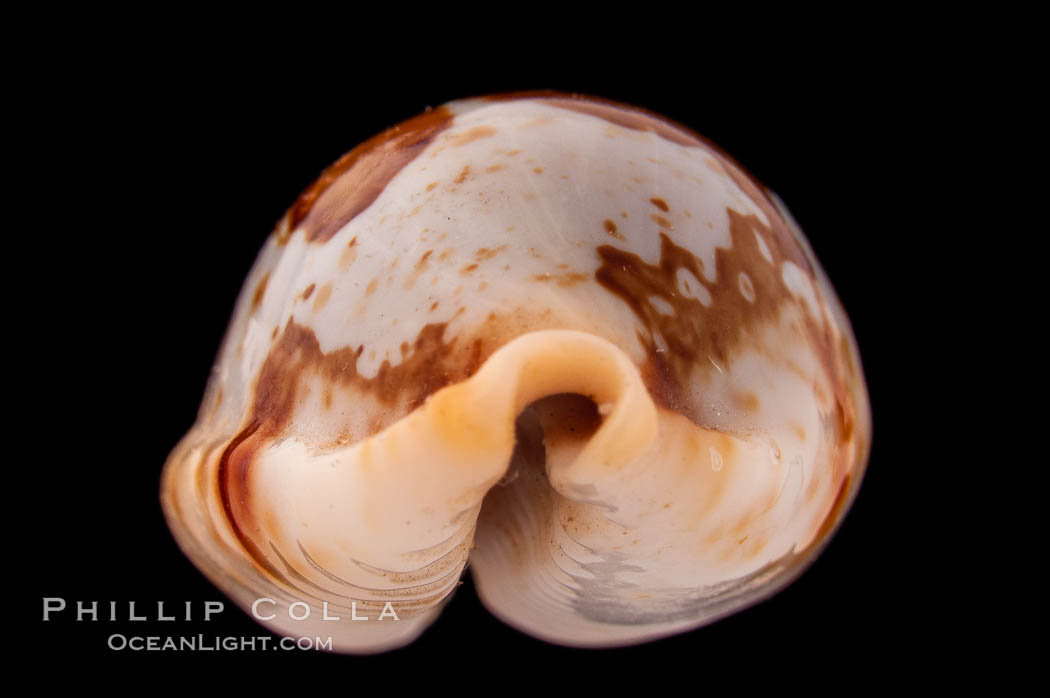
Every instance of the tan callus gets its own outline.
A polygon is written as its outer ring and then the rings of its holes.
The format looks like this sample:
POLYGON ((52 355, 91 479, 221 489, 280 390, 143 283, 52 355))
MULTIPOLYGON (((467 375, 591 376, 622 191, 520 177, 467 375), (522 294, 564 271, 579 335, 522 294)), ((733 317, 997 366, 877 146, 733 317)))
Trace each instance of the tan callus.
POLYGON ((163 474, 162 501, 171 530, 190 559, 236 602, 282 635, 332 637, 336 651, 375 652, 409 643, 433 620, 469 562, 484 605, 510 625, 556 644, 596 647, 632 644, 698 627, 767 596, 793 579, 825 543, 860 482, 872 433, 867 395, 849 322, 802 235, 779 203, 722 154, 690 132, 640 110, 589 98, 536 95, 465 100, 429 111, 368 141, 334 164, 290 210, 261 252, 244 286, 195 426, 171 454, 163 474))

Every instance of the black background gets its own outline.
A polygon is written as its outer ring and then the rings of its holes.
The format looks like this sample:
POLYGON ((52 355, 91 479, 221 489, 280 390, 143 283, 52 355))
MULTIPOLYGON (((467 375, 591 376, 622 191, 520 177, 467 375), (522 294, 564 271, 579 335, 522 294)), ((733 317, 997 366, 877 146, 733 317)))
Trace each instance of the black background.
POLYGON ((653 671, 715 670, 752 679, 787 676, 801 666, 892 666, 922 660, 924 642, 946 632, 931 606, 917 610, 917 591, 933 554, 923 548, 914 478, 925 462, 914 440, 919 425, 905 405, 916 381, 916 348, 900 346, 915 324, 916 290, 923 282, 913 255, 900 254, 902 243, 918 251, 912 187, 932 176, 916 159, 916 146, 933 128, 924 111, 931 97, 924 64, 896 62, 884 43, 825 45, 802 56, 790 42, 768 51, 661 53, 658 45, 617 62, 588 51, 542 62, 530 53, 494 49, 480 60, 446 61, 425 52, 409 62, 368 54, 297 62, 275 55, 260 59, 178 45, 157 50, 144 41, 133 46, 92 46, 31 86, 40 117, 19 134, 39 155, 29 181, 40 184, 21 202, 51 259, 39 282, 23 289, 46 318, 30 345, 34 361, 45 368, 25 406, 34 447, 20 476, 39 507, 26 536, 29 592, 18 602, 38 652, 62 662, 181 666, 236 662, 279 669, 293 666, 365 678, 411 667, 424 673, 470 662, 540 662, 544 670, 612 668, 653 671), (854 324, 874 409, 875 429, 870 465, 858 497, 828 549, 798 581, 772 599, 696 632, 633 648, 590 652, 546 645, 504 626, 479 606, 468 577, 438 620, 417 642, 401 650, 369 658, 298 652, 134 653, 107 649, 109 634, 252 636, 267 632, 231 605, 213 622, 74 622, 70 610, 48 623, 40 621, 42 597, 117 603, 124 618, 129 600, 154 617, 157 600, 171 607, 225 598, 180 553, 164 524, 158 500, 159 475, 166 456, 191 425, 237 293, 256 254, 282 212, 322 169, 365 138, 429 106, 472 95, 530 88, 588 93, 645 107, 689 126, 721 146, 786 202, 821 260, 854 324))

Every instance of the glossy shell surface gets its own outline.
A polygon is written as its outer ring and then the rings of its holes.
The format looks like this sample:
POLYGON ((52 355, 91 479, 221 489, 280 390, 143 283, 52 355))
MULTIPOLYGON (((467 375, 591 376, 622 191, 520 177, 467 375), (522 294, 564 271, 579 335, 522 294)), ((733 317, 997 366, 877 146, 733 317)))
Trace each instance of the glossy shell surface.
POLYGON ((689 131, 641 110, 585 97, 525 95, 459 101, 429 111, 365 142, 328 169, 279 222, 246 280, 195 425, 168 459, 160 492, 167 519, 182 549, 207 576, 247 611, 261 598, 268 626, 285 635, 332 636, 336 651, 375 652, 409 643, 434 619, 469 562, 482 602, 506 623, 553 643, 595 647, 631 644, 691 629, 764 598, 794 578, 824 545, 862 479, 872 426, 863 376, 848 320, 800 231, 780 203, 723 154, 689 131))

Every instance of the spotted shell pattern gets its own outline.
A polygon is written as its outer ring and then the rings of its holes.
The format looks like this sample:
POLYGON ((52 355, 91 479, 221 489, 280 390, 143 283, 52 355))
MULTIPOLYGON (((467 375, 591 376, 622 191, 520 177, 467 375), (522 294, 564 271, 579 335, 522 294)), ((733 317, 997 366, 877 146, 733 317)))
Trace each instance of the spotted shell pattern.
POLYGON ((770 595, 798 575, 825 544, 859 485, 870 445, 870 413, 856 346, 843 309, 801 233, 779 201, 716 149, 688 130, 639 109, 591 98, 544 94, 462 100, 429 111, 375 137, 340 159, 293 205, 265 244, 242 290, 195 425, 172 453, 163 473, 161 498, 168 523, 189 559, 244 609, 269 598, 267 626, 288 636, 331 636, 338 652, 374 653, 409 643, 435 618, 469 563, 482 602, 509 625, 553 643, 593 647, 628 645, 696 628, 770 595))

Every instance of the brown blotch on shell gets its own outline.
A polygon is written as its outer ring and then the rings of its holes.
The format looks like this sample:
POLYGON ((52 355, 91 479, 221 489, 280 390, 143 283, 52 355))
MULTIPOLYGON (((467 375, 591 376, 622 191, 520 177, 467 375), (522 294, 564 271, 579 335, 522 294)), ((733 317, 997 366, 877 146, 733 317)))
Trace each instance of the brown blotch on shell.
POLYGON ((753 392, 747 391, 736 396, 741 408, 747 413, 754 413, 758 411, 761 405, 760 398, 753 392))
POLYGON ((567 287, 588 281, 590 277, 586 274, 573 272, 567 273, 556 273, 558 274, 545 273, 534 275, 532 279, 539 282, 554 282, 560 286, 567 287))
POLYGON ((287 583, 285 577, 273 566, 255 543, 250 532, 259 530, 248 504, 250 497, 248 472, 250 465, 259 446, 259 439, 257 434, 260 424, 252 420, 233 438, 224 450, 219 461, 216 483, 225 515, 235 535, 253 561, 274 578, 287 583))
MULTIPOLYGON (((745 215, 728 208, 731 242, 730 248, 716 248, 714 273, 705 274, 702 261, 685 248, 675 244, 666 233, 660 232, 661 252, 659 261, 652 265, 635 254, 609 245, 598 246, 597 251, 602 263, 594 275, 598 282, 627 303, 645 328, 638 336, 649 356, 643 374, 651 393, 662 404, 697 421, 696 408, 684 387, 691 384, 693 370, 715 370, 713 365, 726 366, 737 346, 752 339, 761 325, 775 320, 784 304, 797 302, 782 281, 780 270, 784 261, 797 258, 800 251, 785 250, 782 245, 770 245, 774 258, 773 265, 764 257, 756 239, 756 232, 768 241, 774 233, 754 215, 745 215), (688 270, 711 295, 710 306, 679 291, 678 271, 688 270), (749 302, 739 291, 738 276, 746 270, 755 292, 756 302, 749 302), (673 309, 666 315, 651 300, 655 296, 673 309), (657 341, 657 334, 667 346, 665 352, 657 341)), ((845 397, 846 385, 839 372, 827 328, 819 326, 805 313, 807 337, 815 347, 840 398, 845 397)))
POLYGON ((301 295, 302 300, 304 301, 308 300, 310 296, 311 296, 315 289, 316 285, 315 283, 311 283, 303 292, 301 295))
POLYGON ((649 200, 652 204, 664 212, 668 212, 669 208, 666 202, 662 199, 658 197, 654 197, 649 200))
POLYGON ((266 272, 257 285, 253 293, 250 309, 254 313, 259 307, 264 297, 270 275, 270 272, 266 272))
POLYGON ((674 226, 669 220, 662 216, 658 214, 651 214, 650 218, 660 226, 670 231, 674 231, 674 226))
POLYGON ((475 260, 479 262, 487 260, 492 258, 504 250, 507 246, 506 244, 502 244, 494 248, 479 248, 475 253, 475 260))
POLYGON ((313 312, 318 312, 324 308, 330 298, 332 290, 332 283, 327 281, 321 288, 316 295, 312 308, 313 312))
POLYGON ((424 273, 430 266, 429 260, 433 253, 433 249, 429 249, 424 252, 414 266, 412 271, 406 279, 403 285, 404 290, 411 289, 420 275, 424 273))
POLYGON ((449 145, 455 148, 460 147, 477 140, 493 136, 497 133, 497 129, 489 125, 478 125, 464 132, 449 135, 448 140, 449 145))
POLYGON ((452 115, 445 107, 439 107, 409 119, 369 139, 346 154, 323 172, 317 181, 304 191, 289 210, 284 221, 278 227, 277 243, 282 245, 293 230, 304 227, 308 242, 326 242, 347 223, 371 205, 390 181, 449 125, 452 115))
POLYGON ((624 240, 626 238, 620 233, 619 233, 616 225, 611 219, 606 219, 603 223, 604 230, 611 236, 615 238, 620 240, 624 240))
POLYGON ((357 236, 354 236, 340 255, 339 262, 340 269, 344 271, 357 259, 357 236))

